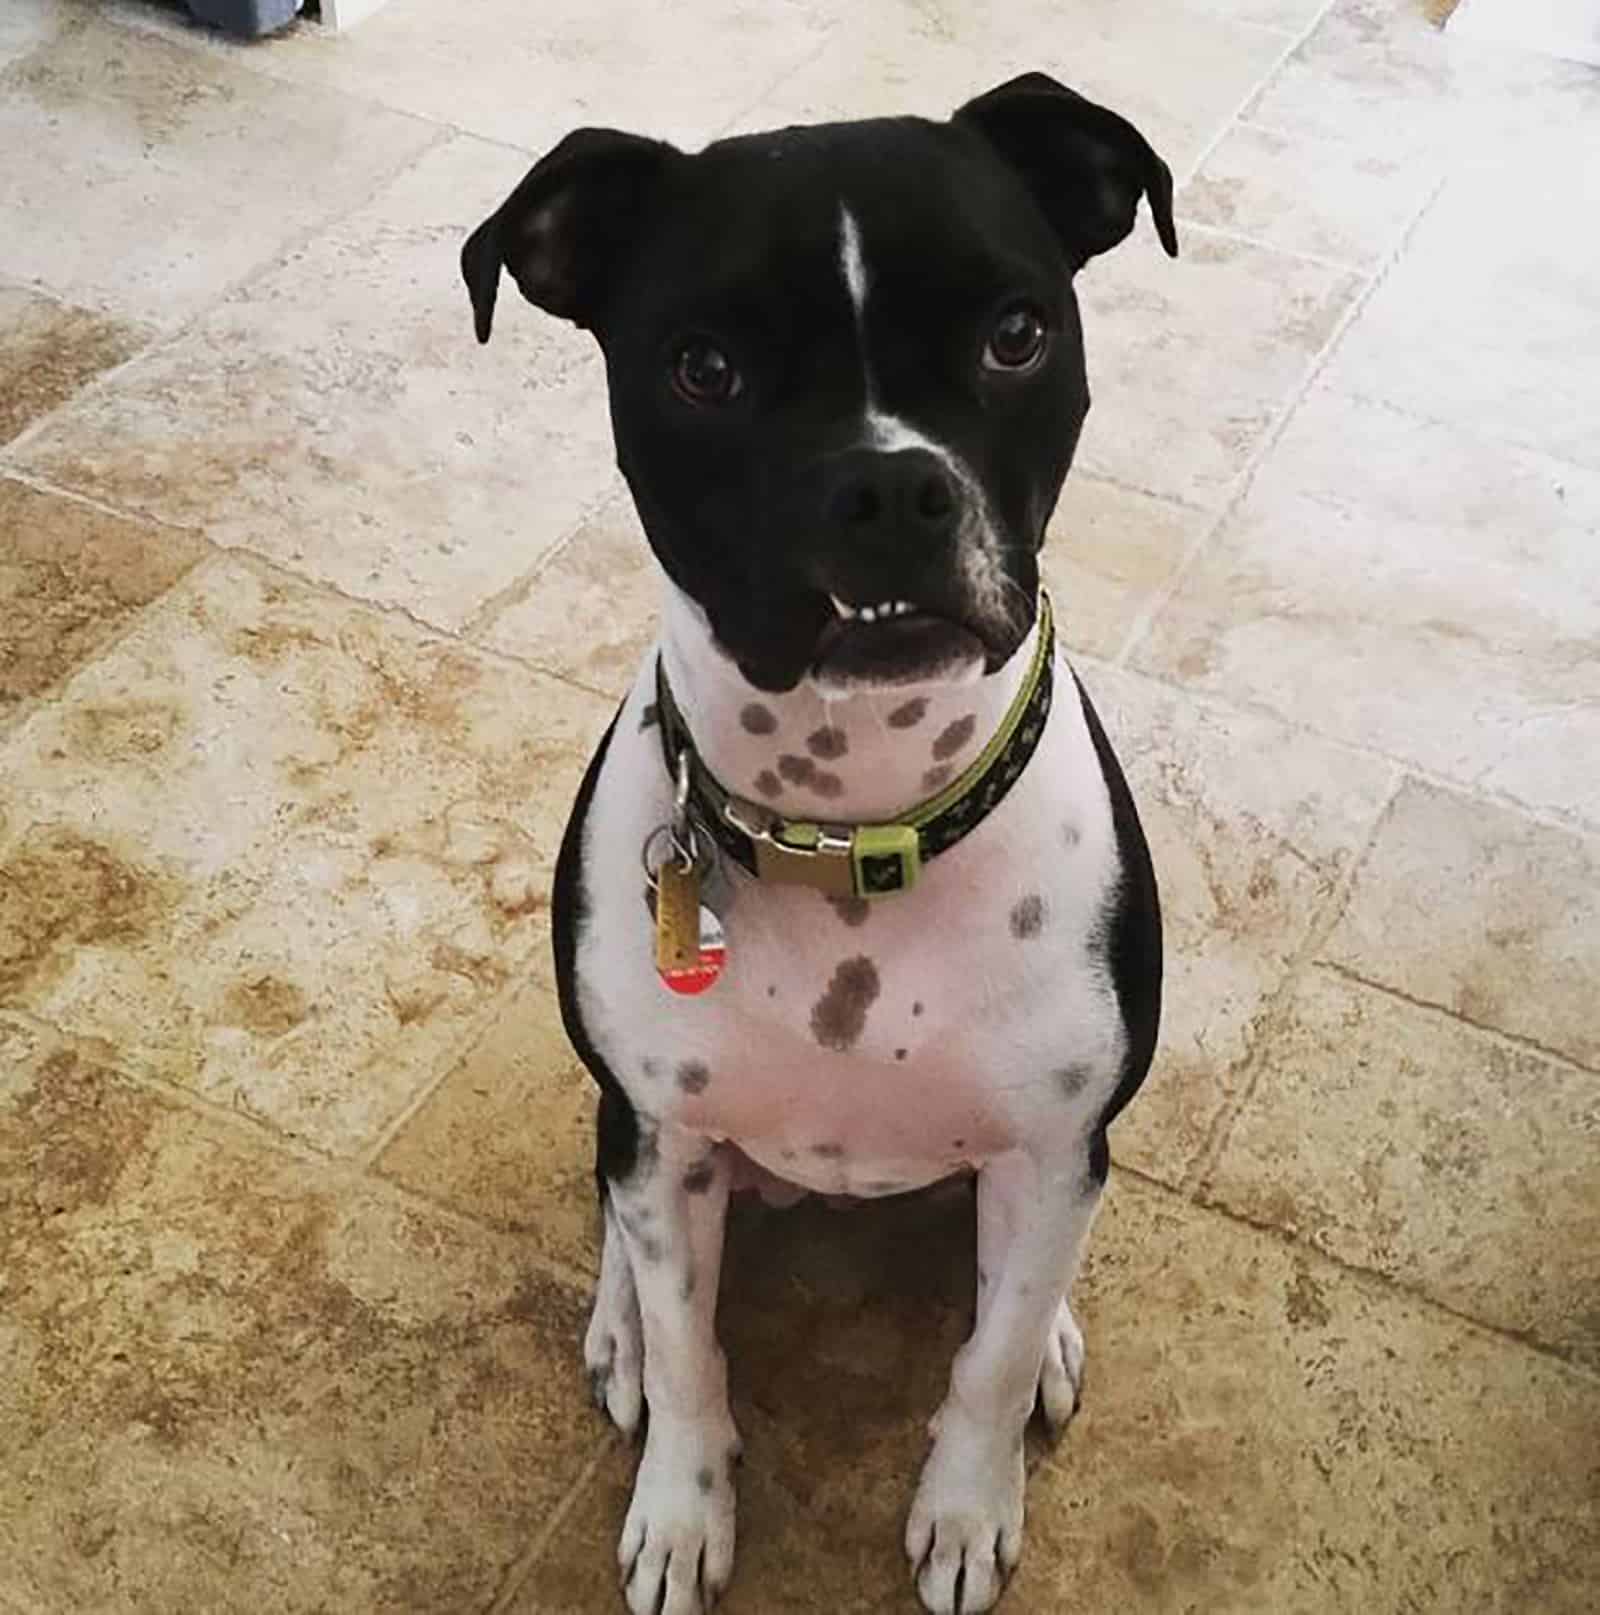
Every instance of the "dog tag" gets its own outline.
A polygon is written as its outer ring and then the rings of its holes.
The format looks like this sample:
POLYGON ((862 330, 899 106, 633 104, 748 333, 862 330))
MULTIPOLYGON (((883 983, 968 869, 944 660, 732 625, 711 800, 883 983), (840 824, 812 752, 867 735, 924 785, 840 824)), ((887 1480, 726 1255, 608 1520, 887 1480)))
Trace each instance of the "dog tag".
POLYGON ((725 936, 719 920, 699 899, 701 883, 699 869, 683 870, 675 859, 669 859, 657 872, 656 901, 656 967, 666 987, 685 996, 702 993, 715 983, 723 969, 726 955, 725 936))

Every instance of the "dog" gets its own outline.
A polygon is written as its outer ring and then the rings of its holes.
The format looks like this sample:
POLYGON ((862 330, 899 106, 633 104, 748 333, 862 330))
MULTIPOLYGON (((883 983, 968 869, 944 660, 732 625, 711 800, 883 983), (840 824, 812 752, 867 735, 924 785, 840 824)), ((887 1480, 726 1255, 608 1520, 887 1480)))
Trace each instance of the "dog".
POLYGON ((714 1325, 726 1205, 733 1190, 871 1198, 974 1175, 978 1223, 976 1324, 955 1361, 904 1533, 919 1597, 935 1615, 989 1610, 1019 1558, 1024 1514, 1024 1430, 1035 1408, 1057 1433, 1077 1406, 1085 1348, 1067 1298, 1109 1169, 1107 1128, 1143 1082, 1158 1036, 1162 959, 1157 885, 1133 800, 1090 700, 1059 650, 1037 557, 1090 404, 1074 274, 1130 234, 1143 199, 1168 255, 1177 255, 1170 171, 1132 124, 1037 72, 973 99, 944 123, 910 117, 796 127, 720 140, 696 154, 606 128, 577 130, 539 161, 461 249, 479 342, 488 341, 502 269, 538 308, 592 332, 604 355, 617 458, 665 581, 661 632, 583 778, 556 864, 551 921, 560 1006, 569 1039, 598 1084, 597 1164, 604 1232, 597 1295, 583 1350, 597 1402, 624 1433, 646 1432, 618 1557, 632 1615, 701 1615, 726 1587, 734 1561, 737 1435, 714 1325))

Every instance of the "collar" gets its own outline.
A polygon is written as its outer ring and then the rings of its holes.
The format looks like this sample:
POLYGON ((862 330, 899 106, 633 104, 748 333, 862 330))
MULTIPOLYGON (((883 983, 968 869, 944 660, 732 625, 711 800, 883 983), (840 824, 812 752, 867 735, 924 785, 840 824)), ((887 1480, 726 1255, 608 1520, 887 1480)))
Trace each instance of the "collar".
POLYGON ((1023 772, 1036 748, 1051 706, 1054 657, 1053 616, 1048 596, 1041 590, 1036 645, 1027 675, 998 729, 978 757, 947 788, 894 821, 848 824, 785 820, 766 807, 728 793, 703 765, 670 689, 662 660, 658 655, 656 677, 660 729, 668 774, 676 780, 687 763, 689 816, 736 863, 761 880, 810 886, 831 897, 879 898, 911 889, 923 865, 969 835, 1001 802, 1023 772))

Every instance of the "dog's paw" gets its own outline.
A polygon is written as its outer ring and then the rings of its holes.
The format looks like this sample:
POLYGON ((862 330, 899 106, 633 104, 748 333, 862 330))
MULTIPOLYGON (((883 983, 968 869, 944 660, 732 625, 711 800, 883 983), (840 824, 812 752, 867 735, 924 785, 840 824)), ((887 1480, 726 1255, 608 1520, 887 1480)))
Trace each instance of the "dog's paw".
POLYGON ((1059 1439, 1078 1408, 1082 1392, 1085 1351, 1083 1336, 1064 1298, 1052 1322, 1038 1382, 1037 1404, 1051 1440, 1059 1439))
POLYGON ((1025 1471, 1021 1434, 1010 1437, 946 1411, 940 1417, 935 1445, 924 1467, 907 1525, 905 1545, 922 1604, 934 1615, 975 1615, 993 1608, 1020 1557, 1023 1527, 1025 1471))
POLYGON ((627 1606, 633 1615, 702 1615, 714 1606, 731 1577, 735 1539, 735 1471, 740 1450, 731 1426, 709 1429, 706 1422, 652 1419, 618 1550, 618 1559, 627 1606))
POLYGON ((619 1244, 613 1249, 614 1235, 608 1230, 596 1295, 584 1343, 584 1361, 594 1402, 630 1440, 638 1433, 643 1411, 643 1340, 639 1308, 631 1272, 619 1244))

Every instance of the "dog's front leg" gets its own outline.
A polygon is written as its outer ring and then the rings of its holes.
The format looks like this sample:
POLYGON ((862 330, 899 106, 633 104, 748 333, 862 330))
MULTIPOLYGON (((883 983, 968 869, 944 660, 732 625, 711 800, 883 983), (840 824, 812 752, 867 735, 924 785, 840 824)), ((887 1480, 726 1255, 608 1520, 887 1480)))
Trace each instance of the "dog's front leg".
POLYGON ((933 1423, 935 1443, 924 1467, 908 1522, 906 1544, 923 1604, 936 1615, 975 1615, 992 1607, 1020 1556, 1024 1518, 1024 1429, 1042 1385, 1062 1419, 1071 1411, 1062 1388, 1047 1384, 1053 1365, 1046 1348, 1071 1355, 1071 1397, 1081 1365, 1081 1339, 1067 1311, 1068 1340, 1062 1340, 1061 1314, 1100 1195, 1101 1184, 1091 1171, 1087 1142, 1079 1138, 1048 1148, 1017 1149, 983 1167, 978 1179, 979 1300, 975 1330, 955 1358, 947 1397, 933 1423))
POLYGON ((638 1155, 627 1177, 609 1183, 610 1214, 625 1248, 636 1291, 643 1338, 643 1388, 648 1411, 645 1445, 618 1551, 628 1608, 639 1615, 698 1615, 714 1603, 731 1575, 735 1534, 734 1468, 740 1447, 728 1404, 725 1361, 714 1332, 730 1168, 722 1153, 682 1129, 665 1124, 642 1130, 638 1155))

